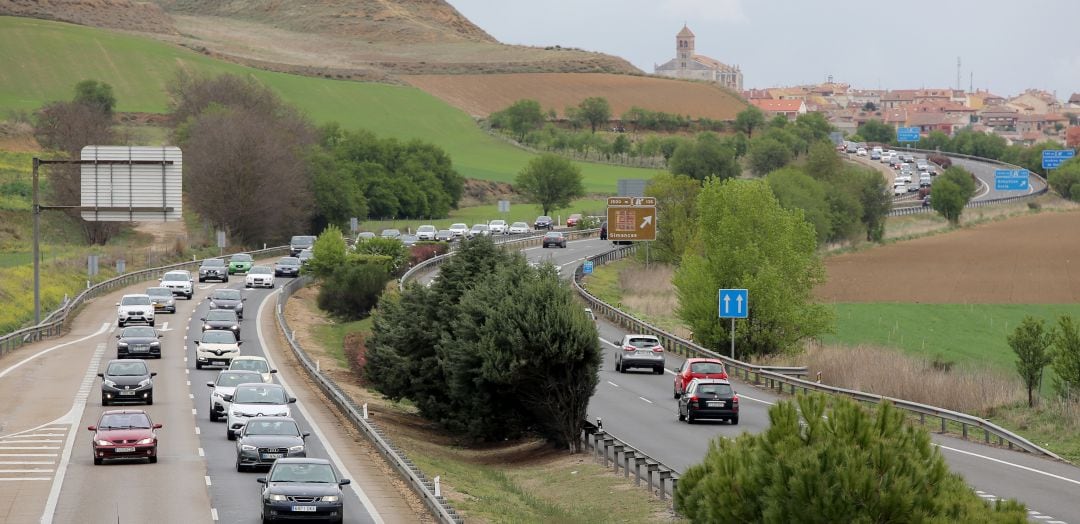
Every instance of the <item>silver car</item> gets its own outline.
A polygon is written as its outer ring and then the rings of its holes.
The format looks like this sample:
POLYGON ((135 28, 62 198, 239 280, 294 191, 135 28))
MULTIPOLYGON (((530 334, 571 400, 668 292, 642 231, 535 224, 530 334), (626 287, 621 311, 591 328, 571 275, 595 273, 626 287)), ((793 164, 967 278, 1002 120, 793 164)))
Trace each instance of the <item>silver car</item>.
POLYGON ((663 374, 665 367, 665 355, 664 350, 658 338, 652 335, 632 334, 623 337, 620 347, 616 354, 615 369, 621 373, 625 373, 629 368, 650 368, 657 374, 663 374))
POLYGON ((205 383, 211 390, 209 410, 209 420, 218 422, 228 411, 232 403, 226 400, 226 396, 232 396, 236 387, 241 384, 262 382, 262 376, 258 371, 250 370, 222 370, 215 381, 205 383))

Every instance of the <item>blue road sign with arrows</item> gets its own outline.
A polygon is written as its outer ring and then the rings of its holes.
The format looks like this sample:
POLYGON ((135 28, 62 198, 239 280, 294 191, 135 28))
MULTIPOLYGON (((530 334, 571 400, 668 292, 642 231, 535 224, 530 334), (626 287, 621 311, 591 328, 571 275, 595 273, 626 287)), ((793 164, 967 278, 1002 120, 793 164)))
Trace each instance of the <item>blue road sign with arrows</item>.
POLYGON ((1064 150, 1044 150, 1042 153, 1042 169, 1054 169, 1059 167, 1064 162, 1074 157, 1075 155, 1075 151, 1070 149, 1064 150))
POLYGON ((899 127, 897 130, 897 142, 918 142, 920 138, 920 127, 899 127))
POLYGON ((1029 190, 1029 171, 1025 169, 1019 169, 1015 170, 995 170, 995 190, 1000 191, 1025 190, 1029 190))
POLYGON ((593 272, 593 262, 589 260, 586 260, 583 264, 583 273, 586 274, 592 274, 593 272))
POLYGON ((747 318, 749 309, 748 289, 719 289, 719 318, 747 318))

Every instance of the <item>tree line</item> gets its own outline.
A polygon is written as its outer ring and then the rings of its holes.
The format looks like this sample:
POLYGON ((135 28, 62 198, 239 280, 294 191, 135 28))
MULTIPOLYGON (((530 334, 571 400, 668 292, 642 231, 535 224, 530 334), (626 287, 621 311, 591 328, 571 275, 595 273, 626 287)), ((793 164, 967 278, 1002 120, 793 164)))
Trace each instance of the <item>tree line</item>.
POLYGON ((1080 399, 1080 322, 1068 315, 1058 317, 1056 326, 1047 326, 1045 320, 1027 315, 1007 338, 1008 344, 1017 356, 1016 369, 1027 391, 1029 407, 1034 407, 1039 399, 1045 368, 1049 365, 1054 372, 1053 390, 1062 400, 1074 402, 1080 399))

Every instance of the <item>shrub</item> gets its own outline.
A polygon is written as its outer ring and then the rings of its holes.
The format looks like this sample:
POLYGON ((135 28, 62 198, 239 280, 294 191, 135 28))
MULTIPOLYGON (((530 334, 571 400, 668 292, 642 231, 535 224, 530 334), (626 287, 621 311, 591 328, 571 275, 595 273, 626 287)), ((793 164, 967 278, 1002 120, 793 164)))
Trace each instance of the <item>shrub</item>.
POLYGON ((928 158, 929 161, 939 166, 943 169, 948 169, 952 164, 952 160, 948 157, 944 155, 938 154, 931 154, 928 158))
POLYGON ((365 255, 380 255, 389 257, 389 270, 392 275, 397 275, 400 271, 404 269, 409 261, 409 250, 401 241, 394 239, 372 238, 358 242, 355 246, 355 253, 365 255))
POLYGON ((353 259, 337 269, 326 278, 319 291, 318 304, 320 308, 336 316, 351 320, 355 320, 366 317, 377 303, 390 277, 385 265, 353 259))
POLYGON ((409 266, 411 267, 436 256, 444 254, 448 251, 448 244, 432 242, 422 242, 414 245, 409 248, 409 266))

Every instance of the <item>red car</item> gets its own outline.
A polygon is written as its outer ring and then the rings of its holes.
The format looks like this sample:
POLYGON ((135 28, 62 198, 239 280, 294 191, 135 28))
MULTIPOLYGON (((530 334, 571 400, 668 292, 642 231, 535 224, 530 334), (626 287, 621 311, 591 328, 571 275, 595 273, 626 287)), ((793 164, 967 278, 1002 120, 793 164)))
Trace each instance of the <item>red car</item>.
POLYGON ((582 214, 572 214, 567 218, 566 223, 566 227, 573 227, 577 225, 582 219, 582 214))
POLYGON ((720 379, 725 380, 729 378, 723 362, 718 359, 702 358, 687 358, 676 374, 674 380, 673 392, 674 398, 678 399, 685 391, 691 381, 695 379, 720 379))
POLYGON ((156 463, 158 441, 155 429, 161 429, 161 424, 152 423, 148 414, 142 410, 110 410, 102 414, 97 425, 88 426, 88 430, 94 432, 92 446, 95 465, 101 465, 105 459, 140 459, 145 458, 151 463, 156 463))

